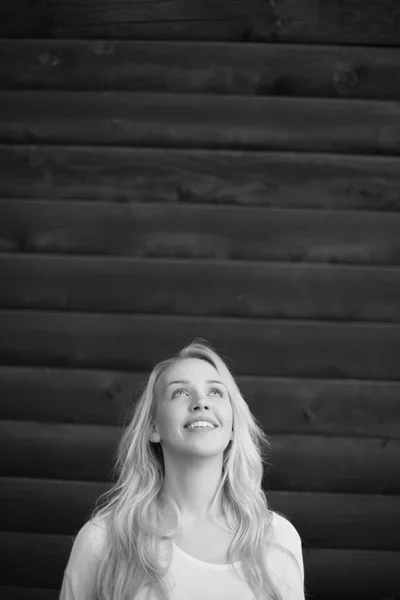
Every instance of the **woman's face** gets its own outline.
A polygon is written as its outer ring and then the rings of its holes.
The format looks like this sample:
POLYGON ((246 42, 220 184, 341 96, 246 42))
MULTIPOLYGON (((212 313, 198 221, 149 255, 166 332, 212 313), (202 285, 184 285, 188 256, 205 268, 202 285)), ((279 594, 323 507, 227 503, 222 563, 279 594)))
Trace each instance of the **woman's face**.
POLYGON ((156 403, 155 416, 153 420, 154 428, 150 439, 154 442, 160 442, 164 452, 174 456, 209 456, 222 455, 232 436, 233 412, 228 392, 217 371, 212 365, 201 359, 190 358, 181 360, 161 375, 155 387, 156 403), (188 427, 189 422, 199 422, 209 420, 215 425, 212 427, 188 427))

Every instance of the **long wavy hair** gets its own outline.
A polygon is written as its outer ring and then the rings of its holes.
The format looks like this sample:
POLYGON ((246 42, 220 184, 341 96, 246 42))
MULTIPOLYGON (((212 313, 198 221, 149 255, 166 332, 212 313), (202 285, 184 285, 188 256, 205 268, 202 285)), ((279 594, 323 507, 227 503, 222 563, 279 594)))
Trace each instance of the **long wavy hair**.
POLYGON ((168 600, 168 590, 165 580, 172 556, 172 544, 169 545, 168 563, 163 565, 159 558, 161 540, 172 540, 181 524, 181 514, 177 503, 171 498, 165 498, 163 494, 164 466, 161 444, 149 441, 152 420, 155 413, 155 386, 161 374, 182 359, 197 358, 209 362, 217 371, 228 390, 233 412, 233 436, 224 452, 222 476, 211 505, 214 517, 219 496, 226 527, 233 535, 228 552, 228 561, 234 563, 233 557, 238 556, 241 562, 243 574, 256 597, 283 600, 268 571, 265 559, 272 528, 273 513, 269 508, 262 486, 263 464, 271 447, 271 443, 251 412, 225 362, 204 340, 196 339, 172 358, 162 361, 155 366, 139 399, 128 414, 124 430, 118 448, 114 470, 116 480, 109 490, 100 496, 91 515, 91 520, 99 520, 104 524, 106 532, 105 551, 100 562, 96 583, 97 600, 132 600, 141 590, 154 591, 159 600, 168 600), (165 508, 172 509, 175 526, 167 528, 162 518, 165 508))

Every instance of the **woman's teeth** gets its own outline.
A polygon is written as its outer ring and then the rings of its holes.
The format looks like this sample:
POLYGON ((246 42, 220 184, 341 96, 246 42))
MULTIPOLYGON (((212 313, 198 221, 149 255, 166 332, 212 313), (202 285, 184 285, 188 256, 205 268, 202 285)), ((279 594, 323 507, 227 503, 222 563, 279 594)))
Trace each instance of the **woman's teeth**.
POLYGON ((193 429, 199 427, 203 427, 214 428, 214 425, 208 422, 197 422, 188 426, 189 429, 193 429))

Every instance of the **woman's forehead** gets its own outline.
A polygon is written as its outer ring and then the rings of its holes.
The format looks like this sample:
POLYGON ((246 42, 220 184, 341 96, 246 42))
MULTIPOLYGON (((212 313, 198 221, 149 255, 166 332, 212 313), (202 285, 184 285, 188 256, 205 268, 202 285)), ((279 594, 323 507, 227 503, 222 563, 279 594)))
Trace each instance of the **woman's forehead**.
POLYGON ((175 380, 190 380, 220 378, 219 374, 215 367, 208 362, 204 360, 196 358, 188 358, 186 359, 182 359, 172 365, 164 372, 160 378, 160 382, 162 386, 166 386, 171 382, 175 380))

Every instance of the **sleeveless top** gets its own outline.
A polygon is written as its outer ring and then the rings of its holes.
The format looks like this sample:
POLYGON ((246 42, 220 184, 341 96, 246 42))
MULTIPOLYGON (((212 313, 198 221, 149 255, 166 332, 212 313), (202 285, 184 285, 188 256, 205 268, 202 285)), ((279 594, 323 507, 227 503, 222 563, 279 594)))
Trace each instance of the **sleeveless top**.
MULTIPOLYGON (((172 552, 171 563, 165 580, 170 600, 268 600, 268 598, 256 598, 244 577, 240 561, 230 564, 215 564, 202 561, 186 553, 172 541, 172 552)), ((99 537, 99 527, 89 520, 79 532, 75 540, 67 566, 65 570, 59 600, 95 600, 94 586, 97 561, 101 544, 99 537)), ((270 548, 267 555, 267 565, 272 579, 285 600, 304 600, 304 570, 300 537, 293 525, 287 520, 274 512, 274 527, 278 526, 281 532, 279 543, 295 554, 296 562, 283 551, 275 547, 270 548)), ((143 590, 131 600, 157 600, 154 592, 143 590)))

